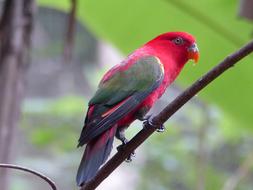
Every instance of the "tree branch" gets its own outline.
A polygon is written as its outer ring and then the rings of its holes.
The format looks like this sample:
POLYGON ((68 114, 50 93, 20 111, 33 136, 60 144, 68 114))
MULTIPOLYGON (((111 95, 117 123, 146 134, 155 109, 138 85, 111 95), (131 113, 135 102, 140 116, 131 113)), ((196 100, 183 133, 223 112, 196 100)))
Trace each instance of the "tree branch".
POLYGON ((57 188, 55 184, 51 179, 44 175, 34 170, 31 170, 31 169, 16 165, 10 164, 1 164, 0 162, 0 168, 7 168, 19 170, 30 173, 37 176, 48 183, 53 190, 57 190, 57 188))
MULTIPOLYGON (((0 90, 1 88, 0 95, 0 163, 8 163, 11 158, 12 147, 15 131, 20 119, 21 109, 21 105, 24 93, 25 85, 25 74, 29 63, 30 53, 31 36, 33 27, 33 23, 35 7, 35 0, 4 0, 2 17, 0 19, 0 90)), ((7 170, 0 170, 0 181, 1 189, 8 189, 8 185, 7 170)))
POLYGON ((250 169, 252 168, 253 164, 253 153, 251 152, 246 158, 245 160, 238 168, 225 182, 223 188, 223 190, 235 190, 238 186, 242 179, 246 178, 250 173, 250 169))
POLYGON ((194 83, 183 92, 181 94, 156 116, 152 119, 151 123, 146 122, 143 129, 134 136, 122 149, 122 150, 116 153, 98 172, 96 176, 90 181, 82 186, 80 190, 90 190, 94 189, 106 178, 126 159, 131 152, 132 152, 148 138, 156 129, 158 127, 165 122, 177 111, 187 102, 211 82, 218 77, 225 71, 233 66, 239 61, 243 58, 252 53, 253 49, 253 40, 251 42, 244 46, 240 49, 232 54, 226 57, 221 63, 216 66, 203 76, 201 77, 194 83))
POLYGON ((196 190, 205 190, 206 188, 206 178, 207 174, 206 170, 207 160, 207 140, 206 142, 207 137, 208 129, 212 123, 208 107, 206 104, 200 101, 197 102, 200 108, 203 112, 202 117, 203 118, 198 130, 197 135, 198 140, 197 142, 197 146, 196 167, 196 182, 197 182, 196 186, 196 190))

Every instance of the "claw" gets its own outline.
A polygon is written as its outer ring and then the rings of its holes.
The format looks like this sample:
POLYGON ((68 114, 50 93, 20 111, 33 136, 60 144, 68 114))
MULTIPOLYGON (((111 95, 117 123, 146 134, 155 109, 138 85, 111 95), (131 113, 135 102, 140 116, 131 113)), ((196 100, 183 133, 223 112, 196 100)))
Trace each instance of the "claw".
POLYGON ((162 133, 160 132, 164 132, 166 128, 165 129, 164 125, 161 125, 160 127, 156 129, 156 131, 162 133))
POLYGON ((144 127, 148 124, 148 125, 153 127, 157 129, 155 130, 158 132, 164 132, 166 128, 165 128, 163 124, 159 126, 155 125, 152 121, 152 117, 153 118, 151 115, 147 115, 149 116, 146 116, 143 123, 144 127))
MULTIPOLYGON (((126 159, 125 161, 129 163, 130 162, 132 161, 132 158, 136 156, 135 152, 132 152, 126 159)), ((118 151, 122 151, 124 147, 126 144, 122 144, 118 146, 117 149, 118 151)))
POLYGON ((134 152, 132 152, 127 158, 125 161, 128 163, 132 161, 132 158, 136 156, 136 153, 134 152))

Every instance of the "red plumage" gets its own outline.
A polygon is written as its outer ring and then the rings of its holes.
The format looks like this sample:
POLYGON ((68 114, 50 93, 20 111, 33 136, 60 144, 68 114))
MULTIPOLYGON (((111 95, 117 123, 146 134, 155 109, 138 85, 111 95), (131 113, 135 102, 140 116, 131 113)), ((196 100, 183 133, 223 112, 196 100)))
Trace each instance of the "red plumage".
POLYGON ((79 147, 87 143, 86 149, 77 174, 77 184, 81 185, 93 178, 100 166, 105 162, 111 151, 114 135, 126 144, 126 139, 122 134, 122 130, 128 127, 135 119, 142 119, 158 98, 163 94, 166 89, 175 79, 185 64, 190 59, 198 60, 198 50, 193 37, 189 34, 182 32, 169 32, 159 36, 145 44, 131 54, 120 64, 115 66, 105 74, 100 83, 99 88, 94 97, 91 99, 85 121, 85 124, 79 140, 79 147))

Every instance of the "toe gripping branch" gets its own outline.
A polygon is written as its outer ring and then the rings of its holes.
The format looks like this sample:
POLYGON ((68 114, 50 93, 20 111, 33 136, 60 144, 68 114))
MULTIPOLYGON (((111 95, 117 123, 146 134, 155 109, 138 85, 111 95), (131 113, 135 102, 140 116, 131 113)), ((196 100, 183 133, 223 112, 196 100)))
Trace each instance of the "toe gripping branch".
MULTIPOLYGON (((124 147, 128 143, 128 139, 126 139, 124 132, 124 130, 117 130, 116 134, 116 138, 117 138, 123 143, 117 147, 118 152, 119 151, 123 151, 124 147)), ((135 152, 132 152, 126 159, 125 161, 127 162, 131 162, 133 157, 135 157, 136 153, 135 155, 135 152)))
MULTIPOLYGON (((133 152, 131 154, 130 152, 130 156, 129 154, 125 161, 127 162, 131 162, 134 156, 135 158, 136 154, 137 153, 133 152)), ((123 143, 117 147, 117 151, 120 152, 118 151, 123 151, 124 150, 124 146, 128 143, 126 142, 123 143)))
POLYGON ((165 128, 164 124, 157 124, 153 122, 153 118, 152 115, 147 115, 149 116, 146 116, 143 123, 144 129, 148 127, 152 127, 156 129, 157 132, 164 132, 166 128, 165 128))

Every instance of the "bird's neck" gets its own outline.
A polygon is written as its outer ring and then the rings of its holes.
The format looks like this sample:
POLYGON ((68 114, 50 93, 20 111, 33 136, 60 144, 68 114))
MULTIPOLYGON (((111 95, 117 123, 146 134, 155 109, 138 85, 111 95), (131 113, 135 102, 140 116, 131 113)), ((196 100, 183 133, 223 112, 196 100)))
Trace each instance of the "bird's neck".
POLYGON ((167 49, 168 48, 164 48, 161 46, 151 46, 153 47, 148 46, 144 46, 141 48, 141 52, 148 55, 153 55, 159 58, 164 67, 165 72, 169 78, 168 77, 168 82, 169 84, 175 80, 175 79, 178 75, 187 61, 187 59, 181 58, 185 56, 180 56, 180 54, 167 49))

